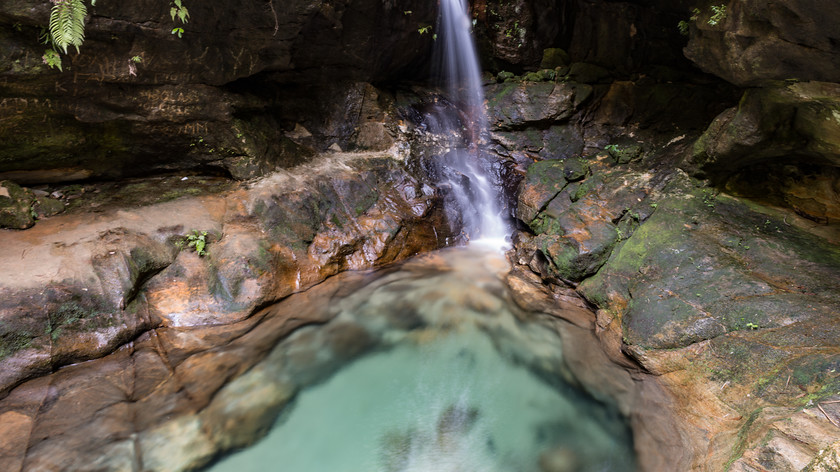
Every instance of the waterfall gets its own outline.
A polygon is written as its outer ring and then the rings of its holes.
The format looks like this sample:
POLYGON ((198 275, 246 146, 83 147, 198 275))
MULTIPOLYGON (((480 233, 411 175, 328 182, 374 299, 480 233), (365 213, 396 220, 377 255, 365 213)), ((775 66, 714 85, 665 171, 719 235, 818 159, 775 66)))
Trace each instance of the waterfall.
POLYGON ((442 175, 451 191, 451 200, 460 212, 462 223, 468 238, 503 240, 510 232, 502 216, 501 193, 497 175, 491 168, 495 165, 484 151, 487 132, 487 116, 485 110, 480 67, 471 30, 472 24, 468 13, 467 0, 439 0, 440 7, 435 45, 435 61, 440 84, 447 94, 447 98, 458 109, 457 113, 443 112, 437 118, 444 134, 460 138, 441 159, 442 175))

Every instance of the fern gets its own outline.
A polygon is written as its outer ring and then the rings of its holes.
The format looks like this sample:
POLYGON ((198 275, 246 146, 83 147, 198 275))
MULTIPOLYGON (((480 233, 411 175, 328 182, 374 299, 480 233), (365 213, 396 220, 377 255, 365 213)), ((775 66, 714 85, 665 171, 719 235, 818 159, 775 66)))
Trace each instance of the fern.
POLYGON ((51 11, 49 23, 49 29, 53 44, 60 49, 66 54, 68 47, 73 45, 79 53, 79 47, 84 40, 85 19, 87 14, 87 10, 83 0, 55 0, 55 3, 51 11))

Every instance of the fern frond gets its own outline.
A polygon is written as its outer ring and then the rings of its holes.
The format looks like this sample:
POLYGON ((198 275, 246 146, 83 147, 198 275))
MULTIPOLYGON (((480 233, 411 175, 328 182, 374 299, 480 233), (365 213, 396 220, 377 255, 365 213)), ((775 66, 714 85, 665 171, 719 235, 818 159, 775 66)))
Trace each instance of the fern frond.
POLYGON ((84 40, 85 19, 87 15, 87 10, 83 0, 59 0, 52 8, 50 16, 49 25, 50 34, 54 45, 67 53, 68 46, 75 46, 77 51, 84 40))

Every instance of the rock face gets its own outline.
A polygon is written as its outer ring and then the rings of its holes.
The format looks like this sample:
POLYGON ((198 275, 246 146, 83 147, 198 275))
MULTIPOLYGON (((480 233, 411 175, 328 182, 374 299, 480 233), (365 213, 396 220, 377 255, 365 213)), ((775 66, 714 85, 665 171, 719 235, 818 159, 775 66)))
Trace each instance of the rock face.
POLYGON ((544 0, 480 0, 471 2, 478 29, 479 44, 483 46, 486 64, 495 69, 521 72, 545 67, 541 66, 546 48, 561 48, 568 52, 565 61, 591 63, 623 73, 636 72, 652 64, 684 69, 689 63, 682 54, 682 41, 676 26, 682 15, 689 11, 693 4, 685 0, 671 1, 635 1, 613 2, 576 0, 568 1, 544 0))
MULTIPOLYGON (((629 166, 610 162, 605 153, 600 160, 590 160, 587 172, 575 172, 568 161, 542 161, 531 165, 520 187, 517 218, 529 226, 516 237, 516 260, 548 281, 577 285, 578 292, 599 308, 597 323, 602 340, 617 355, 627 353, 666 383, 688 425, 682 432, 688 435, 684 447, 694 450, 691 467, 747 469, 757 462, 769 470, 791 470, 824 460, 817 453, 835 443, 838 414, 833 401, 840 385, 832 371, 839 358, 837 325, 840 302, 834 283, 840 276, 840 251, 835 240, 827 240, 819 228, 793 212, 718 193, 678 171, 666 170, 639 172, 639 166, 648 166, 658 158, 648 155, 629 166), (761 439, 770 435, 776 438, 770 444, 761 439), (795 433, 791 421, 803 429, 795 433)), ((670 150, 677 155, 690 143, 683 143, 670 150)))
POLYGON ((695 451, 692 467, 701 470, 829 470, 837 438, 836 379, 831 370, 837 361, 835 324, 840 302, 831 284, 840 274, 837 228, 838 177, 836 139, 840 134, 835 114, 838 89, 837 8, 793 0, 764 2, 741 0, 697 7, 687 2, 568 2, 555 11, 563 28, 551 44, 569 54, 550 53, 542 65, 526 61, 528 42, 519 63, 525 71, 518 95, 542 94, 541 106, 551 103, 538 81, 585 81, 593 90, 586 102, 550 116, 522 99, 496 99, 493 92, 519 79, 500 73, 487 98, 496 127, 492 133, 497 152, 515 162, 515 171, 523 177, 516 193, 516 260, 550 283, 572 285, 598 308, 600 339, 617 355, 625 352, 664 381, 692 427, 682 430, 694 438, 684 446, 695 451), (736 91, 690 71, 684 58, 733 85, 752 88, 736 91), (681 59, 674 47, 686 40, 675 36, 679 20, 687 20, 688 44, 681 59))
POLYGON ((725 15, 717 21, 709 21, 714 12, 709 8, 702 9, 691 27, 690 41, 685 49, 685 55, 704 70, 739 86, 753 86, 765 84, 769 81, 795 79, 806 81, 840 82, 840 50, 837 46, 840 35, 834 26, 840 21, 840 6, 833 4, 819 4, 805 0, 734 0, 720 3, 725 7, 725 15))
POLYGON ((695 144, 690 165, 699 175, 735 192, 792 208, 800 214, 818 222, 836 221, 840 219, 839 194, 836 176, 840 167, 840 116, 837 111, 840 85, 831 83, 805 82, 779 87, 769 87, 746 91, 738 106, 727 110, 717 117, 695 144))
POLYGON ((50 219, 25 232, 4 234, 0 307, 3 371, 0 377, 0 390, 4 393, 22 380, 79 361, 100 357, 151 329, 161 327, 189 328, 194 326, 223 325, 247 319, 256 308, 313 285, 343 270, 365 268, 403 258, 442 243, 448 234, 432 189, 404 171, 401 163, 386 154, 321 158, 314 163, 220 195, 182 199, 136 209, 105 212, 82 224, 74 214, 50 219), (190 235, 205 239, 207 255, 201 256, 187 245, 190 235))
POLYGON ((190 20, 186 25, 172 23, 168 6, 99 4, 91 8, 81 53, 63 56, 63 73, 43 65, 44 46, 38 42, 39 28, 47 25, 49 4, 23 0, 5 3, 0 9, 0 58, 0 116, 4 123, 0 138, 0 175, 22 183, 80 180, 86 178, 113 178, 182 169, 207 169, 245 179, 305 161, 333 144, 346 151, 357 136, 370 133, 359 110, 369 108, 370 96, 357 81, 383 80, 425 67, 432 39, 417 32, 419 25, 435 23, 433 5, 426 2, 404 2, 397 7, 390 2, 298 0, 291 2, 222 2, 189 4, 190 20), (175 26, 186 30, 181 38, 169 32, 175 26))

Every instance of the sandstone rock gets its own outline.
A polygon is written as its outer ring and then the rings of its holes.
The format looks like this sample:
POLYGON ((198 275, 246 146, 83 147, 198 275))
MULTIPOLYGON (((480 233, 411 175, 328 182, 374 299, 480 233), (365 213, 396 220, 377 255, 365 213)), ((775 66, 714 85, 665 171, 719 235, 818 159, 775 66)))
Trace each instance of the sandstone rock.
POLYGON ((793 84, 782 87, 751 90, 745 93, 738 107, 730 109, 720 114, 694 145, 693 154, 689 165, 699 176, 708 178, 718 185, 723 185, 737 193, 789 207, 804 215, 821 222, 840 219, 840 207, 837 202, 838 189, 830 182, 840 167, 840 119, 836 111, 840 89, 836 84, 810 82, 793 84), (760 170, 765 177, 755 177, 760 170))
POLYGON ((572 61, 589 63, 624 73, 645 69, 647 65, 671 65, 685 69, 686 62, 682 52, 684 40, 679 34, 675 25, 694 5, 682 0, 674 1, 655 0, 643 2, 611 2, 575 0, 568 4, 557 21, 563 33, 568 39, 568 51, 572 61))
POLYGON ((542 48, 547 47, 558 31, 556 24, 552 24, 557 15, 556 9, 546 4, 537 15, 534 3, 526 0, 503 1, 492 0, 476 4, 474 8, 484 27, 477 32, 485 36, 484 40, 491 51, 492 57, 502 63, 520 66, 537 66, 542 56, 542 48), (539 28, 536 24, 545 24, 546 28, 539 28))
POLYGON ((632 145, 610 145, 606 148, 610 156, 614 159, 617 164, 626 164, 639 158, 642 153, 642 148, 638 145, 630 144, 632 145))
POLYGON ((565 171, 566 165, 565 161, 550 160, 533 163, 528 169, 525 177, 521 183, 518 193, 518 204, 516 210, 516 217, 529 225, 534 219, 545 207, 567 184, 565 171))
POLYGON ((542 130, 539 126, 521 131, 496 131, 491 133, 492 140, 504 149, 496 151, 501 154, 513 156, 522 155, 527 156, 529 165, 535 159, 554 159, 569 160, 580 155, 584 148, 584 140, 578 125, 571 123, 560 125, 554 125, 542 130))
MULTIPOLYGON (((288 167, 314 155, 313 150, 283 138, 283 131, 306 116, 313 122, 324 124, 322 110, 329 109, 358 119, 351 108, 358 95, 347 101, 330 96, 337 89, 347 98, 361 81, 386 81, 424 66, 433 42, 431 35, 417 35, 418 25, 434 23, 436 5, 413 0, 396 7, 388 2, 366 1, 349 6, 336 0, 293 0, 278 8, 236 1, 190 6, 190 24, 172 23, 168 7, 152 8, 100 4, 90 8, 86 39, 78 55, 63 55, 64 73, 47 68, 40 59, 45 49, 31 33, 46 25, 49 10, 33 0, 0 6, 0 20, 7 31, 0 40, 4 52, 0 75, 9 85, 0 95, 0 114, 5 122, 0 134, 0 178, 20 177, 20 182, 68 181, 93 177, 108 178, 194 168, 221 170, 240 179, 253 178, 280 167, 288 167), (174 26, 184 26, 184 39, 169 34, 174 26), (231 32, 224 39, 216 34, 217 30, 231 32), (380 28, 380 20, 389 22, 387 31, 380 28), (300 93, 304 86, 315 92, 300 93)), ((384 149, 389 138, 375 124, 346 122, 347 134, 341 138, 348 141, 361 133, 360 147, 384 149)), ((326 140, 318 143, 317 152, 333 144, 326 140)))
MULTIPOLYGON (((248 189, 235 190, 220 196, 181 199, 127 210, 109 210, 83 224, 73 215, 58 216, 5 241, 0 274, 0 340, 0 353, 6 366, 0 376, 0 397, 26 378, 72 363, 103 356, 147 330, 164 327, 185 328, 216 325, 220 330, 248 319, 258 307, 311 286, 346 268, 362 269, 406 257, 439 245, 435 230, 448 235, 436 210, 437 200, 432 190, 406 173, 399 163, 388 156, 360 156, 352 155, 275 176, 248 189), (187 247, 177 254, 175 242, 191 229, 208 231, 208 255, 200 256, 187 247), (50 246, 47 252, 37 245, 45 242, 50 246)), ((187 338, 171 339, 174 344, 184 344, 187 338)))
POLYGON ((684 184, 678 192, 685 192, 685 196, 661 200, 653 214, 619 249, 599 275, 580 286, 583 293, 601 306, 609 307, 624 320, 625 334, 631 343, 653 348, 680 347, 735 331, 787 325, 813 316, 812 309, 802 310, 800 305, 829 310, 837 301, 823 281, 837 269, 831 261, 835 250, 816 239, 801 246, 809 237, 774 217, 751 212, 748 206, 738 201, 706 191, 692 190, 684 184), (802 273, 793 278, 789 269, 807 265, 807 275, 802 273), (802 299, 802 289, 814 294, 802 299), (674 268, 674 272, 662 273, 664 267, 674 268), (618 280, 632 273, 631 278, 618 280))
POLYGON ((587 84, 591 84, 600 82, 610 77, 610 72, 606 69, 597 65, 588 63, 577 62, 571 64, 568 76, 570 80, 587 84))
POLYGON ((227 450, 249 446, 264 436, 273 425, 278 415, 297 392, 296 386, 278 377, 276 371, 281 370, 269 365, 261 364, 224 386, 215 397, 212 404, 200 413, 202 428, 218 449, 227 450))
POLYGON ((36 200, 33 204, 32 209, 36 214, 39 219, 59 214, 65 210, 65 204, 60 200, 44 196, 37 196, 36 200))
POLYGON ((535 267, 543 267, 543 275, 576 282, 596 272, 609 256, 615 244, 630 234, 649 213, 642 203, 650 186, 647 176, 637 174, 630 176, 618 170, 609 170, 595 160, 592 165, 594 175, 581 181, 590 167, 581 162, 573 165, 558 161, 542 161, 531 166, 520 187, 517 211, 517 217, 531 229, 536 236, 520 256, 527 260, 531 258, 527 253, 538 250, 550 264, 544 265, 534 260, 535 267), (567 174, 577 181, 567 184, 567 174))
POLYGON ((837 84, 809 82, 799 83, 777 88, 765 88, 747 91, 742 98, 738 107, 727 110, 718 117, 695 145, 693 163, 707 175, 719 181, 740 168, 763 161, 785 158, 789 161, 804 160, 811 163, 836 166, 840 165, 840 142, 837 137, 840 129, 840 119, 835 116, 840 88, 837 84))

